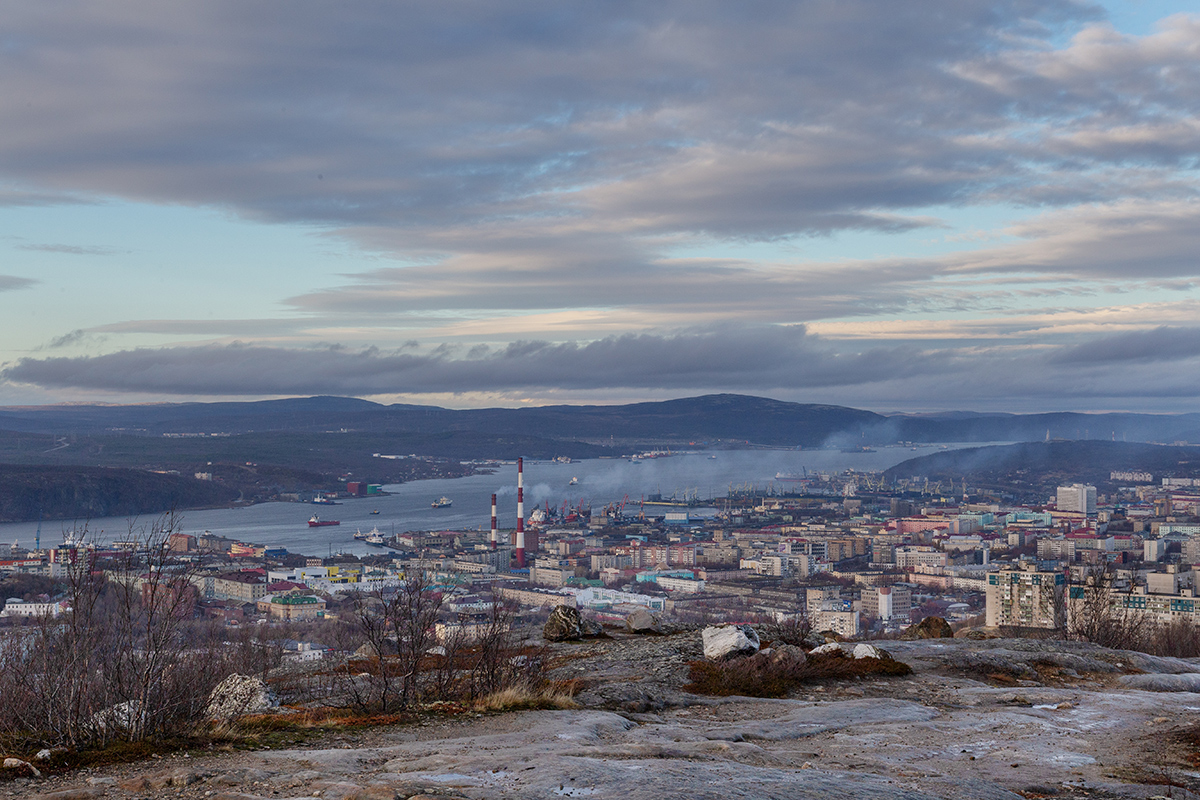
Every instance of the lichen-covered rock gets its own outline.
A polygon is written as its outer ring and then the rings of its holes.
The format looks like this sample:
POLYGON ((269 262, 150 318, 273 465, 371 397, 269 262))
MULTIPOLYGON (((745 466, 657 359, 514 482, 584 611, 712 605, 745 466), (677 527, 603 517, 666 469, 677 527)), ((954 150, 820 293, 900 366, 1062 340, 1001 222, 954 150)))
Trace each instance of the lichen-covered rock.
POLYGON ((845 654, 839 643, 834 642, 830 642, 812 649, 808 655, 813 656, 832 655, 839 654, 845 654))
POLYGON ((278 706, 278 701, 267 685, 259 678, 244 675, 232 674, 225 679, 211 692, 206 712, 207 719, 218 721, 227 721, 246 714, 264 712, 278 706))
POLYGON ((702 632, 704 654, 707 659, 715 661, 738 655, 752 654, 758 652, 761 643, 757 634, 750 626, 725 625, 705 628, 702 632))
POLYGON ((871 658, 883 660, 893 660, 892 655, 885 650, 874 645, 863 643, 855 645, 853 652, 853 658, 858 659, 871 658))
POLYGON ((630 632, 641 634, 657 634, 662 633, 662 627, 659 619, 646 608, 637 608, 625 617, 625 626, 630 632))
POLYGON ((900 638, 909 640, 920 639, 954 638, 954 633, 947 621, 941 617, 932 616, 924 618, 921 622, 906 629, 900 638))
POLYGON ((582 638, 583 632, 582 620, 576 608, 558 604, 551 612, 548 619, 543 628, 543 637, 548 641, 556 642, 577 640, 582 638))

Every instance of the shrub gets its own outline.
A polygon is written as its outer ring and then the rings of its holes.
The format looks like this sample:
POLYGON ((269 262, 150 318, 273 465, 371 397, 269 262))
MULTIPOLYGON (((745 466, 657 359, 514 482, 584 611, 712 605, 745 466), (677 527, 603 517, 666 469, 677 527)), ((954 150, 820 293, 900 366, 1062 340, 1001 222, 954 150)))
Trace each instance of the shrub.
POLYGON ((689 683, 682 688, 691 693, 717 696, 781 697, 802 684, 832 679, 845 679, 870 676, 897 677, 911 674, 912 670, 906 663, 889 659, 855 659, 839 653, 807 657, 805 661, 785 657, 774 659, 767 655, 760 654, 721 662, 699 661, 689 662, 689 683))

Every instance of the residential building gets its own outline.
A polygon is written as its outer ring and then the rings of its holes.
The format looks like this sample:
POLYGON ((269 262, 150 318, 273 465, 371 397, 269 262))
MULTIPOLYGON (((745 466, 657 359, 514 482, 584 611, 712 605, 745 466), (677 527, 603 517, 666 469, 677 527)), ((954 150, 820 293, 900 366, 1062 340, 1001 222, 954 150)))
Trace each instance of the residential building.
POLYGON ((1061 486, 1057 488, 1056 497, 1056 504, 1059 511, 1069 511, 1092 515, 1096 513, 1097 499, 1097 491, 1095 486, 1076 483, 1069 486, 1061 486))
POLYGON ((993 627, 1000 626, 1058 629, 1065 625, 1065 577, 1061 572, 1041 571, 1031 564, 1027 564, 1021 569, 1004 569, 988 575, 986 590, 986 624, 993 627))
POLYGON ((907 621, 910 615, 912 598, 912 587, 906 584, 894 584, 890 586, 870 587, 863 589, 861 596, 862 612, 864 616, 883 620, 898 619, 907 621))
POLYGON ((236 572, 218 576, 213 579, 213 598, 220 599, 236 600, 245 603, 256 602, 266 595, 266 579, 256 573, 236 572))
POLYGON ((57 617, 69 609, 70 605, 66 601, 54 602, 45 601, 41 602, 33 601, 26 601, 20 598, 9 598, 5 603, 3 609, 0 613, 0 617, 57 617))

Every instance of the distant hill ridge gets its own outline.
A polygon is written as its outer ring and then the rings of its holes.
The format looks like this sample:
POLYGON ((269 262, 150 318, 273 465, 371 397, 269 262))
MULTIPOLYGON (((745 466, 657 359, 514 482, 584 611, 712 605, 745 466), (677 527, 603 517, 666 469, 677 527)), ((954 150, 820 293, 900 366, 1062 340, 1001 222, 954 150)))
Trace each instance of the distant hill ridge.
POLYGON ((839 446, 896 442, 1029 441, 1051 438, 1145 441, 1200 441, 1200 414, 1163 415, 1122 413, 1102 414, 1071 413, 1019 414, 956 412, 926 415, 886 415, 842 406, 796 403, 736 394, 717 394, 672 400, 621 405, 563 405, 528 408, 451 409, 417 405, 385 405, 352 398, 322 396, 250 402, 192 403, 118 406, 85 405, 0 408, 0 430, 61 435, 115 432, 155 435, 178 433, 317 432, 342 429, 379 432, 442 433, 472 431, 494 435, 520 435, 552 440, 638 440, 677 443, 718 440, 778 446, 839 446))

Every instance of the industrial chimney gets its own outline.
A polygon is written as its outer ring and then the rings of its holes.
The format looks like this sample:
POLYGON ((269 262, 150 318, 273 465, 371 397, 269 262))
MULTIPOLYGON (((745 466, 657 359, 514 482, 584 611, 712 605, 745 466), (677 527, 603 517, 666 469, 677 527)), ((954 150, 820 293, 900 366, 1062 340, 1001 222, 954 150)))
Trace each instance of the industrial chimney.
POLYGON ((490 545, 493 550, 497 549, 498 543, 497 520, 497 494, 491 494, 491 518, 490 545))
POLYGON ((516 540, 516 559, 518 568, 525 568, 526 564, 525 557, 524 505, 523 498, 523 458, 519 457, 517 463, 518 468, 517 481, 517 517, 516 540))

